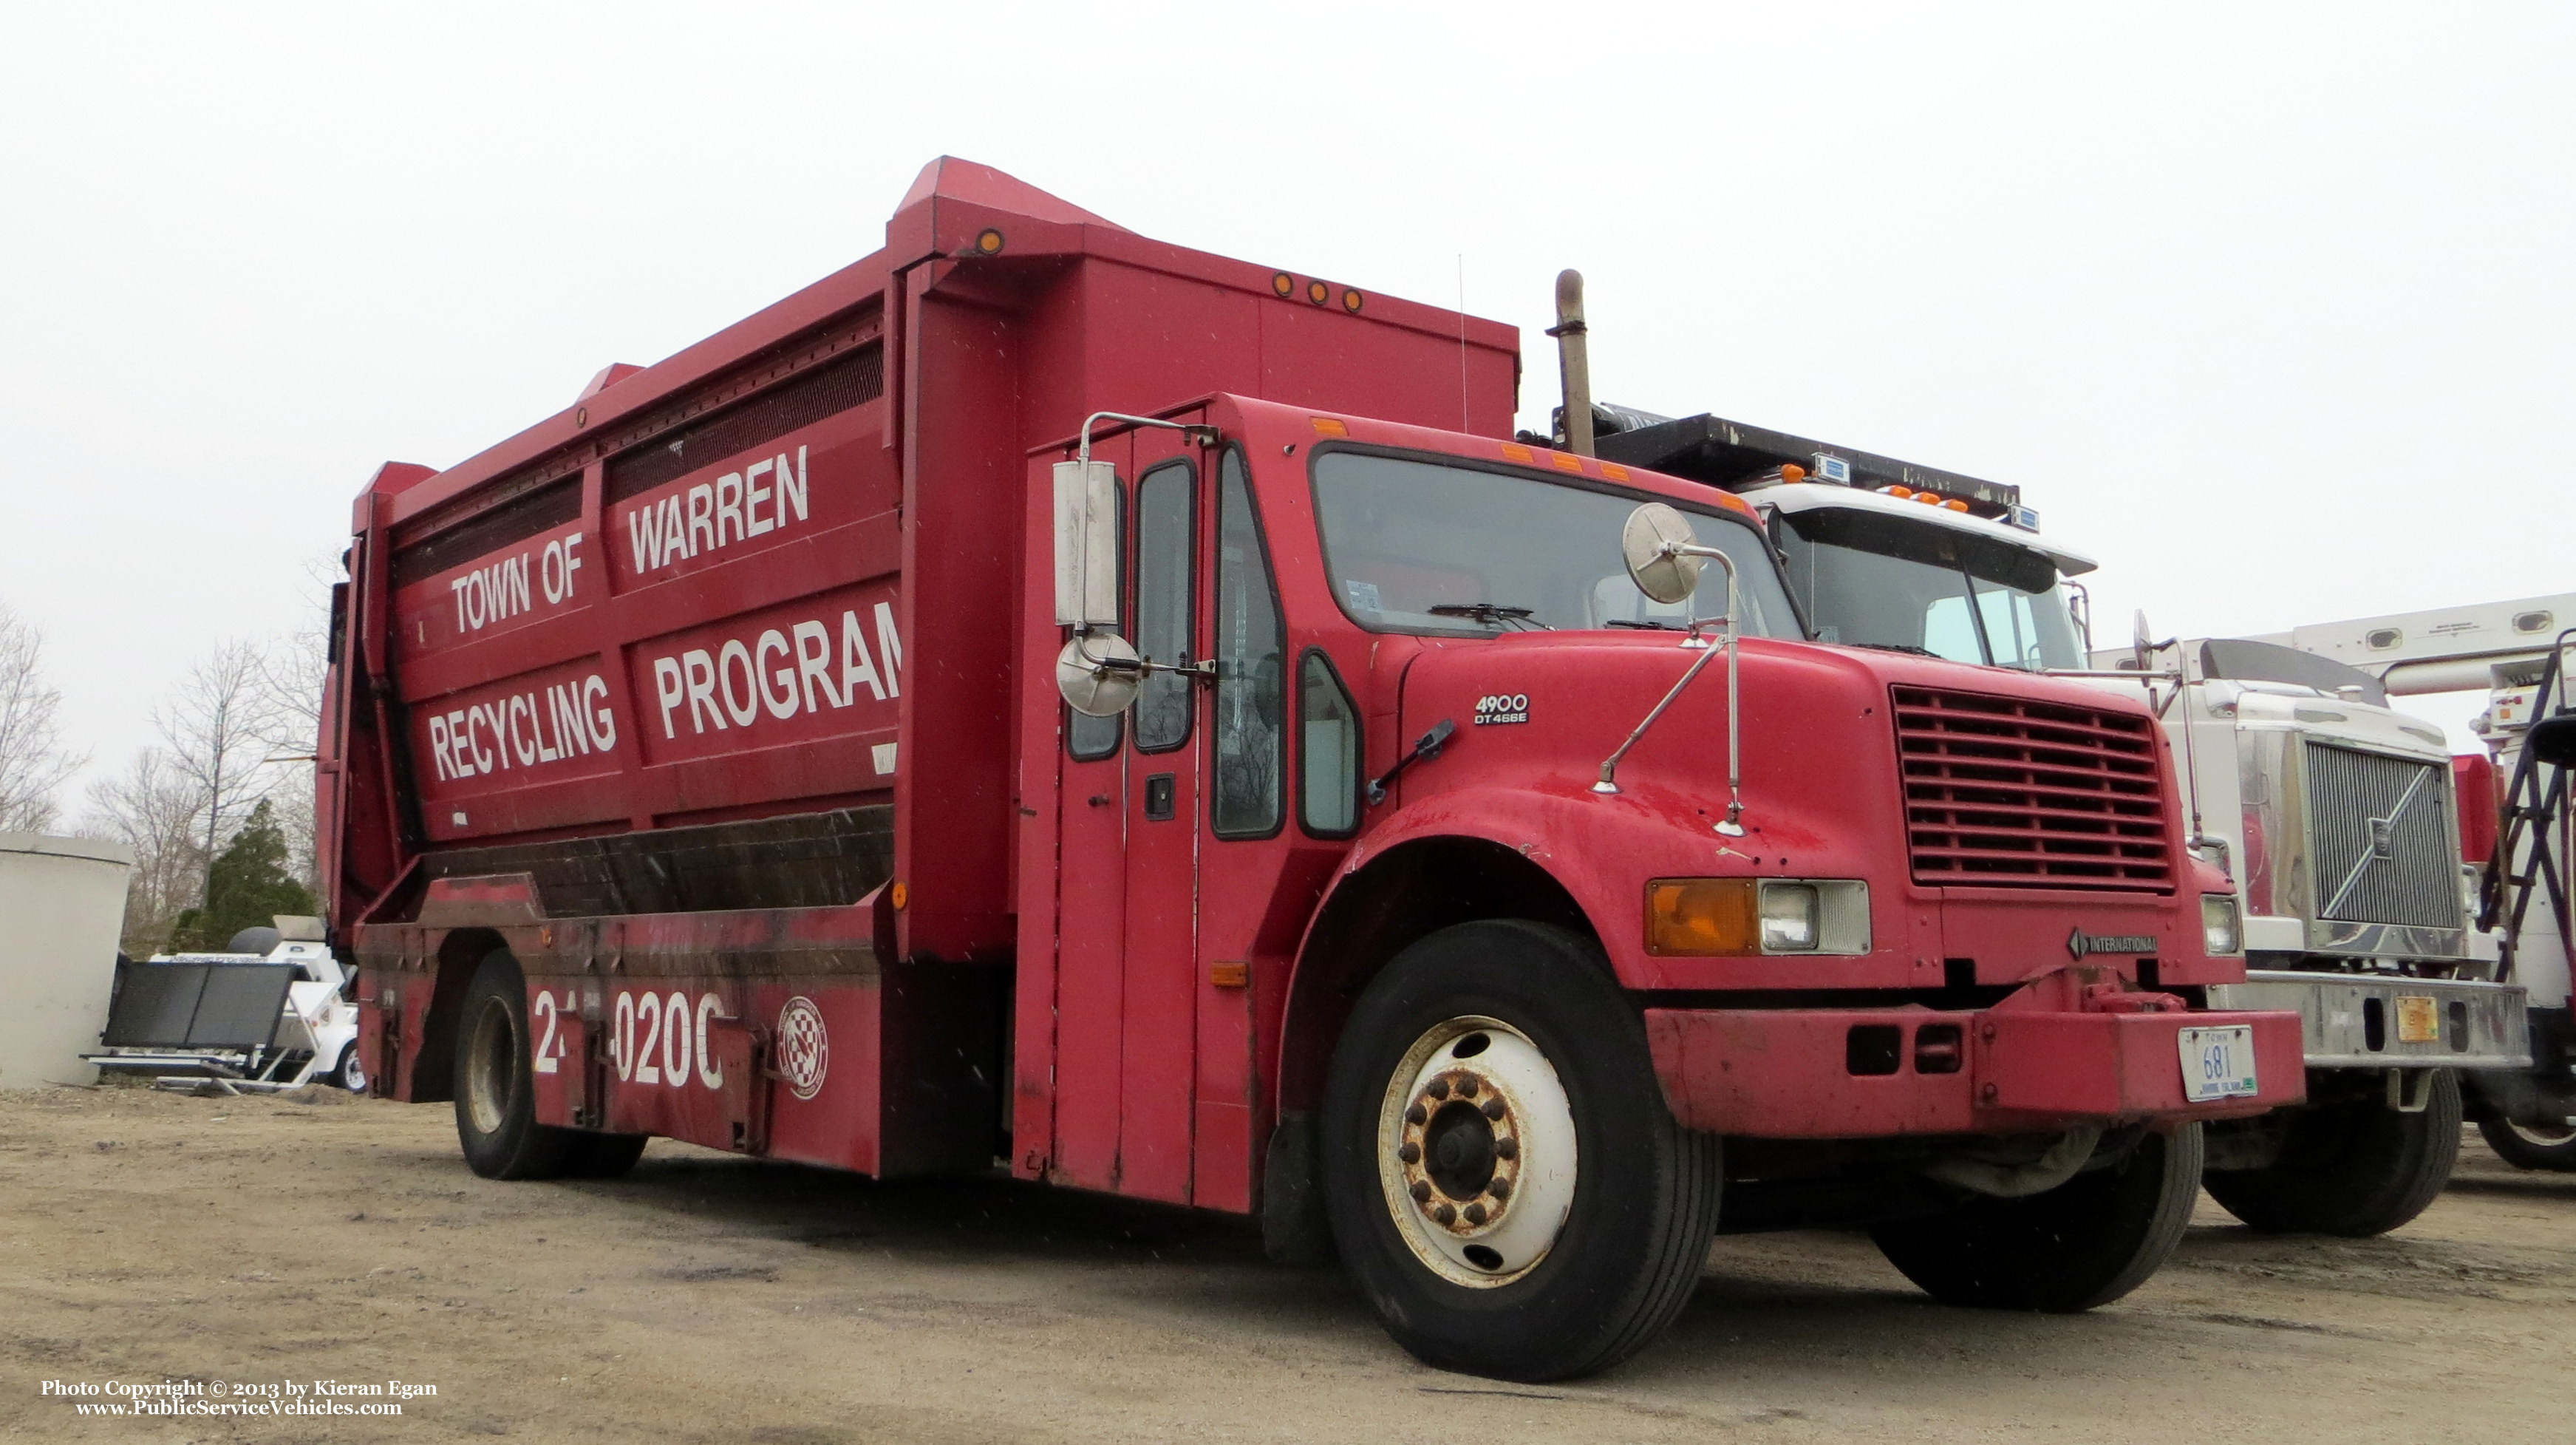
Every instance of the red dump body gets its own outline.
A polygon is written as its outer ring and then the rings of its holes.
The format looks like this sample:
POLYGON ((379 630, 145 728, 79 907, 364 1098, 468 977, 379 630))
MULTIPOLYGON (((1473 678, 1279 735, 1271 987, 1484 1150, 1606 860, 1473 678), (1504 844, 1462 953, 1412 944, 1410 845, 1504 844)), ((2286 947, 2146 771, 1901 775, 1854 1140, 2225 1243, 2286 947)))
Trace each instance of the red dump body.
POLYGON ((1239 1211, 1256 1207, 1273 1125, 1312 1106, 1352 992, 1408 939, 1484 908, 1588 930, 1642 1005, 1665 1093, 1683 1123, 1732 1135, 1809 1138, 2022 1131, 2065 1119, 2165 1120, 2258 1111, 2297 1096, 2295 1016, 2181 1014, 2183 990, 2242 977, 2242 960, 2202 952, 2200 896, 2227 886, 2184 848, 2162 736, 2142 708, 2065 683, 1787 639, 1744 644, 1741 689, 1750 833, 1722 837, 1724 675, 1701 680, 1638 748, 1615 798, 1591 789, 1599 763, 1692 660, 1669 633, 1594 631, 1462 638, 1388 633, 1357 613, 1357 573, 1327 574, 1309 468, 1330 454, 1441 457, 1488 472, 1691 503, 1719 528, 1745 508, 1687 483, 1505 441, 1517 399, 1517 335, 1505 326, 1147 240, 983 167, 936 162, 892 217, 885 249, 648 370, 614 369, 574 406, 446 472, 388 465, 360 498, 321 751, 322 862, 336 926, 362 965, 366 1063, 383 1095, 448 1098, 460 994, 484 957, 506 946, 526 973, 538 1119, 892 1174, 1009 1162, 1019 1175, 1239 1211), (1167 692, 1165 712, 1083 735, 1056 696, 1049 471, 1102 410, 1213 427, 1215 439, 1104 422, 1091 433, 1131 510, 1174 518, 1184 651, 1235 670, 1167 692), (1780 874, 1868 881, 1866 946, 1836 958, 1660 957, 1644 941, 1652 879, 1780 874), (1383 773, 1437 721, 1464 735, 1374 803, 1314 798, 1317 728, 1228 662, 1262 628, 1261 657, 1347 690, 1361 777, 1383 773), (2254 1028, 2264 1089, 2204 1105, 2184 1102, 2176 1031, 2215 1019, 2254 1028), (2004 822, 1941 801, 1972 752, 2018 748, 2026 783, 2004 822), (2119 862, 2060 866, 2066 787, 2117 793, 2119 862))

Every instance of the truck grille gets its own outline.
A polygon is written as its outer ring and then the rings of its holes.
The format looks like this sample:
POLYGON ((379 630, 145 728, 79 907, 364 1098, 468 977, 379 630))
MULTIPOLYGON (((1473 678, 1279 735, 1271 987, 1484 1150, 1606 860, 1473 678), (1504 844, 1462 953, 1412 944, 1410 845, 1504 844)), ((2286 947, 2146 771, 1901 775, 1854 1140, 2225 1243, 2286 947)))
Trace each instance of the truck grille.
POLYGON ((2452 928, 2462 927, 2462 905, 2449 826, 2452 807, 2446 766, 2313 742, 2304 748, 2318 917, 2327 920, 2452 928))
POLYGON ((2051 702, 1900 686, 1892 689, 1914 878, 1918 883, 1993 886, 2170 889, 2174 878, 2157 738, 2152 721, 2130 713, 2051 702))

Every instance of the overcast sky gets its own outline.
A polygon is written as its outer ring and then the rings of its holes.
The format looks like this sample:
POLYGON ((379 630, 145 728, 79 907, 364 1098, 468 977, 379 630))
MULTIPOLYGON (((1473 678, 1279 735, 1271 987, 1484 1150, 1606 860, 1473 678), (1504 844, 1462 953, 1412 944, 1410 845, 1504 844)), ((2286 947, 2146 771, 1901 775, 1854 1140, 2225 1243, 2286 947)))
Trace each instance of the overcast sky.
POLYGON ((20 0, 0 48, 0 598, 43 628, 73 734, 103 772, 148 740, 146 714, 185 665, 225 638, 273 635, 310 617, 314 562, 346 539, 351 498, 381 460, 448 465, 566 404, 603 363, 658 358, 877 247, 884 219, 924 161, 946 152, 991 164, 1150 236, 1443 305, 1517 323, 1530 350, 1522 424, 1543 427, 1555 376, 1542 336, 1556 269, 1588 274, 1597 393, 1669 414, 1707 411, 2023 486, 2053 534, 2104 559, 2093 593, 2110 635, 2143 605, 2163 632, 2222 633, 2576 588, 2564 417, 2576 375, 2576 10, 2564 6, 1368 5, 1109 7, 703 5, 42 5, 20 0))

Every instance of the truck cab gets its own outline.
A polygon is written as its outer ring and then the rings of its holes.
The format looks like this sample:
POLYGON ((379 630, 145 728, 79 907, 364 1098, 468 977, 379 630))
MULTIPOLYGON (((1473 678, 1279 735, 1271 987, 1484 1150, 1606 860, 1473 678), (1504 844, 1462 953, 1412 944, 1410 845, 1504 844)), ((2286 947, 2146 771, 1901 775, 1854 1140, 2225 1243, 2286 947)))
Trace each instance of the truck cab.
POLYGON ((1790 589, 1819 642, 1943 657, 1982 667, 2071 675, 2148 702, 2162 721, 2186 785, 2193 851, 2227 872, 2240 897, 2248 978, 2204 990, 2212 1006, 2291 1009, 2302 1015, 2310 1097, 2300 1109, 2210 1131, 2211 1193, 2255 1225, 2368 1235, 2396 1227, 2431 1201, 2447 1174, 2461 1109, 2453 1069, 2505 1074, 2529 1064, 2522 989, 2498 980, 2496 936, 2477 927, 2476 871, 2463 862, 2450 756, 2438 729, 2394 711, 2378 679, 2329 657, 2260 639, 2208 639, 2095 650, 2080 578, 2096 568, 2092 558, 2043 533, 2016 489, 1705 417, 1655 420, 1603 440, 1605 454, 1643 457, 1715 482, 1755 505, 1778 549, 1790 589), (1830 470, 1843 482, 1805 480, 1830 470))

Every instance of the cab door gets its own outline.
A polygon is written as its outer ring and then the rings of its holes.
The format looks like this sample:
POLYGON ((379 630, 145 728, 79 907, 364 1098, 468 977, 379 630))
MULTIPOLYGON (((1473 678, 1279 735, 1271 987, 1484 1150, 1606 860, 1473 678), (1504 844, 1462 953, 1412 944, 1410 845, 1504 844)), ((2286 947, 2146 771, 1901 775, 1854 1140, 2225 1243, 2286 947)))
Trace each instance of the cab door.
MULTIPOLYGON (((1202 786, 1202 703, 1193 673, 1153 672, 1124 716, 1099 720, 1067 712, 1059 796, 1053 1180, 1185 1204, 1190 1199, 1198 848, 1202 786)), ((1120 468, 1123 633, 1149 662, 1190 667, 1200 622, 1202 478, 1197 449, 1176 447, 1174 435, 1158 431, 1119 439, 1120 468)))

